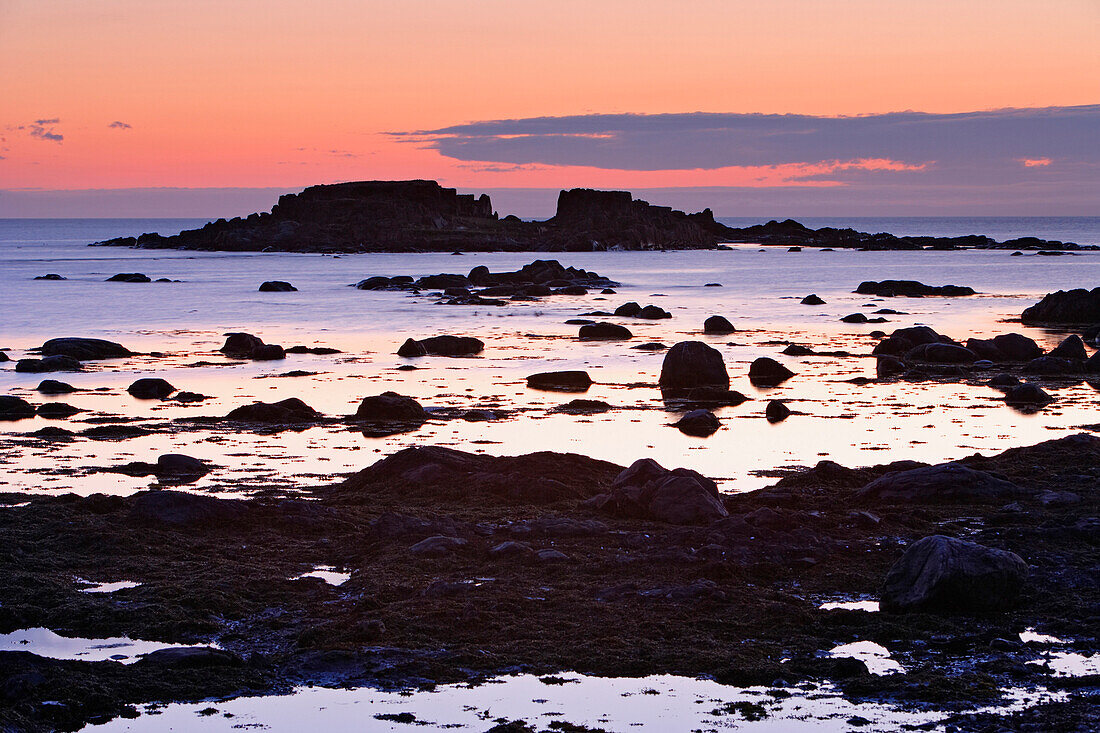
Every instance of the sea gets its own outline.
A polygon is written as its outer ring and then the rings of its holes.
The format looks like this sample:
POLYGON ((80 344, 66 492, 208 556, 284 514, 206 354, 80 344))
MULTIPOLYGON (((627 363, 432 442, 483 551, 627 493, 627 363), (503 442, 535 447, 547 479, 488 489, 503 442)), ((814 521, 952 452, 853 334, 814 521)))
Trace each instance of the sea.
MULTIPOLYGON (((1020 311, 1054 290, 1100 286, 1100 250, 1053 257, 999 250, 858 252, 733 245, 729 251, 347 255, 203 252, 89 247, 90 242, 151 231, 169 235, 205 222, 179 219, 0 220, 0 346, 13 361, 0 363, 0 394, 21 396, 36 405, 64 401, 82 410, 70 419, 0 421, 0 488, 9 505, 36 494, 130 494, 155 485, 151 479, 104 472, 100 469, 177 452, 208 460, 215 469, 180 489, 223 496, 290 495, 335 482, 408 445, 434 445, 504 456, 544 450, 580 453, 626 465, 642 456, 714 477, 723 492, 749 491, 824 459, 859 467, 903 459, 936 462, 1026 445, 1096 427, 1100 388, 1080 379, 1047 386, 1056 401, 1036 413, 1012 410, 982 381, 860 383, 875 374, 875 332, 925 324, 958 340, 1018 331, 1052 348, 1067 332, 1020 325, 1020 311), (616 280, 615 293, 560 296, 496 307, 451 306, 426 293, 360 291, 351 286, 365 277, 515 269, 535 259, 551 258, 616 280), (723 426, 708 438, 686 436, 672 426, 681 414, 656 389, 664 352, 632 348, 651 341, 671 345, 682 340, 704 340, 722 353, 734 388, 751 398, 739 406, 715 410, 723 426), (417 398, 433 416, 418 430, 377 438, 332 421, 299 431, 252 432, 212 420, 243 404, 296 397, 331 417, 353 414, 362 398, 389 390, 417 398), (22 375, 13 364, 47 339, 66 336, 109 338, 139 353, 130 358, 88 362, 82 372, 22 375), (337 355, 296 354, 272 363, 231 360, 218 351, 228 331, 253 333, 271 344, 336 347, 337 355), (859 282, 886 278, 972 286, 979 294, 961 298, 876 298, 853 293, 859 282), (442 334, 474 336, 486 342, 484 352, 475 358, 400 358, 395 352, 404 340, 442 334), (586 369, 595 383, 584 395, 528 390, 525 378, 533 372, 586 369), (134 399, 125 388, 141 377, 159 377, 208 399, 192 403, 134 399), (620 322, 635 334, 628 342, 580 342, 570 319, 620 322), (757 388, 747 381, 748 365, 761 355, 776 358, 796 374, 777 388, 757 388), (630 301, 664 307, 673 318, 654 322, 594 315, 630 301), (609 402, 610 411, 584 417, 554 409, 577 396, 609 402), (123 440, 99 440, 83 431, 105 424, 139 426, 143 434, 123 440), (702 334, 702 322, 709 315, 725 315, 738 330, 722 337, 702 334), (64 379, 80 391, 57 397, 35 390, 42 378, 64 379), (780 353, 788 342, 852 356, 787 357, 780 353), (889 308, 885 324, 847 324, 841 317, 889 308), (782 399, 793 413, 777 425, 766 422, 765 405, 782 399), (74 432, 72 440, 42 440, 33 433, 50 425, 74 432), (121 272, 140 272, 170 282, 105 282, 121 272), (257 292, 265 280, 289 280, 298 292, 257 292), (827 301, 820 307, 799 303, 812 292, 827 301), (53 272, 65 280, 35 280, 53 272)), ((483 729, 496 716, 518 717, 545 726, 560 718, 608 730, 714 729, 727 724, 713 715, 722 704, 757 702, 770 706, 766 720, 736 722, 752 731, 846 730, 856 715, 876 730, 933 724, 943 713, 850 701, 830 685, 793 687, 785 698, 768 697, 764 688, 736 688, 670 675, 637 679, 592 678, 565 672, 569 684, 552 687, 529 675, 503 677, 483 686, 445 685, 422 691, 300 689, 287 696, 151 706, 138 719, 118 719, 95 730, 300 730, 305 727, 406 731, 410 726, 374 713, 410 714, 427 729, 483 729)), ((1000 240, 1028 236, 1100 245, 1100 217, 1082 218, 999 218, 805 219, 805 224, 917 235, 988 234, 1000 240)), ((1036 690, 1007 690, 1011 708, 1041 701, 1036 690)), ((898 666, 881 647, 867 661, 898 666)), ((55 646, 27 646, 36 653, 57 656, 55 646)), ((734 227, 760 223, 760 219, 725 219, 734 227)), ((104 640, 64 640, 93 646, 104 640)))

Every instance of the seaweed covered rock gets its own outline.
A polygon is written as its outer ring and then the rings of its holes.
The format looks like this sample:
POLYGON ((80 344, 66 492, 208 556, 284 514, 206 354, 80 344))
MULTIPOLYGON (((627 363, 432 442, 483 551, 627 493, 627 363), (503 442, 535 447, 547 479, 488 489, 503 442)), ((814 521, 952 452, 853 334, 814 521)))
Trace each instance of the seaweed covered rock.
POLYGON ((237 520, 245 513, 245 503, 238 500, 223 499, 171 490, 155 490, 136 494, 130 501, 132 518, 137 521, 147 523, 160 523, 179 526, 185 526, 237 520))
POLYGON ((322 415, 298 398, 289 398, 273 403, 267 403, 260 401, 236 408, 227 415, 225 419, 243 422, 250 422, 274 424, 291 424, 315 422, 321 419, 322 415))
POLYGON ((957 463, 946 463, 888 473, 869 483, 858 492, 857 497, 865 503, 886 504, 988 503, 1007 502, 1025 493, 1019 486, 986 472, 973 469, 957 463))
POLYGON ((16 364, 14 371, 24 373, 44 373, 64 371, 82 371, 82 364, 76 359, 68 356, 54 355, 38 359, 20 359, 16 364))
POLYGON ((1089 290, 1081 288, 1047 294, 1040 302, 1025 309, 1020 317, 1025 324, 1100 324, 1100 287, 1089 290))
POLYGON ((880 607, 885 613, 925 612, 938 613, 1002 611, 1012 607, 1028 575, 1028 567, 1024 560, 1014 553, 940 535, 933 535, 914 542, 888 572, 880 593, 880 607))
POLYGON ((165 380, 161 378, 140 378, 127 387, 127 392, 132 396, 139 399, 164 399, 176 391, 175 387, 165 380))
POLYGON ((640 459, 616 476, 609 492, 594 497, 585 503, 587 507, 617 516, 651 519, 676 524, 705 524, 729 516, 713 481, 690 469, 679 468, 669 471, 652 459, 640 459))
POLYGON ((355 420, 409 422, 424 422, 427 418, 427 414, 419 402, 410 397, 400 395, 390 390, 379 395, 366 397, 361 402, 354 416, 355 420))

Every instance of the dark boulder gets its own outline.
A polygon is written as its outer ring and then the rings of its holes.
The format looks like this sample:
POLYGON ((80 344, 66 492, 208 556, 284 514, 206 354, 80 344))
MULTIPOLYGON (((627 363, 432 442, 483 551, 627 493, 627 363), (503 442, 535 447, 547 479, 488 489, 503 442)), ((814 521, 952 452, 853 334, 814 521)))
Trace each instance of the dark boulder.
POLYGON ((182 454, 161 454, 157 461, 152 472, 160 478, 169 477, 200 477, 210 472, 210 466, 204 461, 182 454))
POLYGON ((297 292, 298 289, 288 282, 284 281, 265 281, 259 286, 258 291, 261 292, 297 292))
POLYGON ((277 360, 285 358, 285 352, 282 346, 271 344, 266 344, 259 338, 248 333, 234 332, 226 334, 226 341, 219 350, 226 355, 235 358, 244 358, 258 360, 277 360))
POLYGON ((601 400, 583 399, 575 399, 568 402, 553 409, 558 412, 578 414, 589 414, 605 412, 613 408, 611 405, 601 400))
POLYGON ((870 281, 862 282, 857 288, 855 292, 859 294, 887 297, 915 297, 934 296, 953 297, 974 295, 976 291, 969 287, 952 285, 936 286, 929 286, 917 281, 905 280, 885 280, 880 282, 870 281))
POLYGON ((127 388, 127 392, 132 396, 139 399, 164 399, 176 391, 175 387, 165 380, 161 378, 143 378, 135 381, 127 388))
POLYGON ((1004 355, 1004 359, 1010 361, 1027 361, 1042 356, 1043 351, 1035 341, 1021 334, 1015 333, 997 335, 992 340, 994 346, 1004 355))
POLYGON ((1035 407, 1042 406, 1054 401, 1053 397, 1036 384, 1032 383, 1024 383, 1008 387, 1005 391, 1004 401, 1010 406, 1023 407, 1035 407))
POLYGON ((796 344, 790 344, 780 353, 790 356, 810 356, 816 354, 811 348, 796 344))
POLYGON ((405 422, 416 422, 421 423, 427 420, 427 414, 419 402, 410 397, 403 396, 391 391, 387 391, 379 395, 365 397, 360 404, 354 416, 356 420, 405 422))
POLYGON ((799 304, 816 306, 819 305, 823 305, 827 302, 815 294, 810 294, 801 300, 799 304))
POLYGON ((1011 609, 1027 577, 1028 565, 1016 554, 941 535, 932 535, 913 543, 887 573, 880 595, 880 609, 887 613, 923 612, 943 613, 991 612, 1011 609))
POLYGON ((964 347, 953 344, 937 343, 930 343, 916 346, 909 350, 903 357, 907 360, 923 361, 931 363, 954 364, 969 364, 977 360, 977 355, 972 351, 964 347))
POLYGON ((82 410, 66 403, 60 402, 44 403, 36 409, 36 414, 40 417, 48 419, 64 419, 72 416, 82 411, 82 410))
POLYGON ((619 474, 615 479, 608 493, 596 496, 583 504, 587 507, 615 515, 650 519, 676 524, 706 524, 729 515, 713 482, 692 470, 680 468, 670 471, 651 459, 640 459, 619 474))
POLYGON ((151 278, 141 273, 119 273, 112 276, 107 279, 108 282, 145 283, 152 282, 151 278))
POLYGON ((468 544, 467 540, 458 537, 442 536, 433 536, 416 543, 409 550, 411 555, 426 557, 440 557, 449 555, 468 544))
POLYGON ((251 352, 250 358, 257 361, 280 360, 285 359, 286 353, 284 349, 281 345, 271 344, 264 344, 251 352))
POLYGON ((528 388, 552 391, 585 392, 593 383, 587 372, 582 370, 575 370, 571 371, 563 371, 539 373, 527 377, 527 384, 528 388))
POLYGON ((407 339, 397 352, 399 356, 407 357, 426 356, 445 356, 452 357, 473 356, 482 352, 485 344, 479 339, 472 337, 462 337, 450 335, 442 335, 419 340, 407 339))
POLYGON ((34 417, 36 412, 34 406, 21 398, 13 396, 4 395, 0 395, 0 421, 11 421, 34 417))
POLYGON ((728 319, 720 315, 714 315, 709 317, 704 321, 703 328, 704 333, 722 335, 736 332, 736 329, 728 319))
POLYGON ((766 407, 765 412, 766 419, 770 423, 777 423, 787 418, 791 413, 790 409, 782 402, 777 400, 771 400, 766 407))
POLYGON ((780 384, 796 374, 775 360, 769 357, 760 357, 753 361, 750 366, 748 375, 750 380, 754 385, 763 386, 772 386, 780 384))
POLYGON ((192 494, 171 490, 154 490, 137 494, 131 500, 131 516, 138 522, 153 522, 179 526, 194 525, 238 520, 245 512, 245 502, 192 494))
POLYGON ((1085 369, 1085 361, 1081 359, 1070 359, 1053 356, 1043 356, 1026 363, 1023 367, 1023 372, 1029 374, 1050 376, 1073 375, 1082 373, 1085 369))
POLYGON ((632 338, 633 334, 630 330, 623 326, 616 324, 602 322, 581 326, 578 337, 582 340, 624 340, 632 338))
POLYGON ((70 337, 49 339, 38 349, 43 356, 66 356, 80 361, 113 358, 118 358, 132 356, 132 352, 120 344, 102 339, 70 337))
POLYGON ((857 498, 866 503, 878 504, 1001 503, 1010 501, 1026 492, 1017 485, 996 476, 955 463, 944 463, 935 465, 888 473, 864 486, 857 494, 857 498))
POLYGON ((64 371, 82 371, 81 362, 71 357, 65 356, 48 356, 41 359, 21 359, 16 364, 15 371, 23 373, 44 373, 64 371))
POLYGON ((43 394, 67 394, 76 391, 76 388, 67 383, 51 379, 47 379, 41 381, 37 387, 37 391, 43 394))
POLYGON ((952 339, 938 333, 928 326, 915 326, 896 330, 887 338, 882 340, 872 351, 872 355, 880 355, 903 356, 915 346, 932 343, 955 343, 952 339))
POLYGON ((631 301, 621 305, 615 309, 614 314, 615 316, 624 317, 635 317, 642 309, 641 307, 637 302, 631 301))
POLYGON ((56 273, 48 273, 47 275, 36 276, 32 279, 43 281, 62 281, 68 279, 56 273))
POLYGON ((907 365, 899 359, 892 356, 881 355, 876 358, 876 377, 882 379, 906 373, 907 365))
POLYGON ((845 323, 859 324, 868 323, 869 319, 865 314, 857 312, 843 317, 840 320, 845 323))
POLYGON ((676 344, 665 354, 659 379, 659 384, 663 397, 673 397, 687 395, 693 390, 700 388, 728 390, 730 382, 721 353, 717 350, 700 341, 684 341, 676 344))
POLYGON ((291 424, 315 422, 322 418, 321 414, 297 398, 289 398, 273 403, 257 402, 236 408, 227 415, 225 419, 246 422, 252 422, 274 424, 291 424))
POLYGON ((706 437, 717 431, 721 426, 719 419, 710 411, 703 409, 697 409, 687 413, 674 424, 680 431, 688 435, 699 437, 706 437))
POLYGON ((669 312, 655 305, 646 305, 634 316, 641 319, 654 320, 669 319, 673 317, 669 312))
POLYGON ((1021 384, 1020 379, 1014 375, 1003 373, 993 376, 987 383, 987 385, 996 389, 1001 389, 1006 390, 1010 388, 1015 387, 1021 384))
POLYGON ((1100 324, 1100 286, 1091 290, 1077 289, 1048 294, 1038 303, 1024 310, 1021 317, 1024 324, 1100 324))
POLYGON ((1056 347, 1049 352, 1046 356, 1075 360, 1084 360, 1088 358, 1088 354, 1083 341, 1080 336, 1074 334, 1065 339, 1056 347))

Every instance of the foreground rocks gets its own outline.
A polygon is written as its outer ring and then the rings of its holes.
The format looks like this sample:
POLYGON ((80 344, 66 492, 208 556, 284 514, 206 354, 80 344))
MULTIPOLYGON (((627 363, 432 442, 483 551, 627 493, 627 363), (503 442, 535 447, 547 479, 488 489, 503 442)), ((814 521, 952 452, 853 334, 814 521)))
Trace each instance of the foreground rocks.
POLYGON ((728 516, 728 512, 720 500, 718 491, 714 482, 691 470, 680 468, 669 471, 651 459, 641 459, 617 475, 608 493, 598 495, 587 501, 585 506, 618 516, 647 518, 674 524, 703 524, 728 516))
POLYGON ((286 353, 281 345, 267 344, 261 339, 251 334, 240 332, 226 333, 226 341, 219 350, 228 357, 257 360, 280 360, 285 358, 286 353))
POLYGON ((1032 325, 1053 324, 1075 325, 1080 324, 1100 324, 1100 286, 1091 290, 1077 289, 1066 291, 1059 291, 1047 295, 1038 303, 1025 309, 1021 315, 1021 320, 1026 324, 1032 325))

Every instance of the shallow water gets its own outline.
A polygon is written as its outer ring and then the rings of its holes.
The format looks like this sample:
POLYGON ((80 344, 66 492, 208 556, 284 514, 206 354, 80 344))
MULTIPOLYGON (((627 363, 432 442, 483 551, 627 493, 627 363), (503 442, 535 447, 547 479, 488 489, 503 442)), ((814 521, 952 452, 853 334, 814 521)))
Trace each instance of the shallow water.
POLYGON ((15 374, 13 363, 0 364, 0 394, 20 395, 35 404, 59 400, 86 410, 67 420, 30 419, 0 424, 0 455, 11 467, 0 479, 0 490, 129 493, 147 487, 153 479, 95 472, 99 468, 177 451, 212 461, 217 468, 190 488, 221 493, 321 485, 410 444, 437 444, 504 455, 547 449, 581 453, 623 464, 649 455, 668 467, 687 466, 717 479, 725 491, 747 490, 774 482, 775 470, 812 465, 823 458, 854 466, 900 459, 938 461, 1056 438, 1095 422, 1100 393, 1085 382, 1050 388, 1058 401, 1030 416, 1006 407, 991 388, 930 382, 858 386, 842 380, 874 374, 873 358, 781 357, 782 341, 867 355, 875 342, 868 333, 924 323, 958 339, 1018 330, 1051 347, 1064 335, 1004 322, 1051 290, 1096 285, 1100 252, 1063 257, 1010 257, 1007 251, 919 252, 828 252, 740 247, 733 251, 557 254, 563 264, 586 268, 621 282, 617 295, 561 296, 496 308, 437 305, 431 297, 356 290, 347 286, 369 275, 464 273, 482 263, 494 271, 518 268, 541 254, 379 254, 346 256, 173 252, 84 247, 84 241, 143 230, 175 231, 189 222, 92 222, 0 224, 0 343, 15 360, 50 337, 78 335, 115 339, 133 350, 164 354, 88 363, 85 373, 15 374), (361 398, 388 390, 416 397, 429 409, 497 409, 508 413, 495 421, 434 419, 415 432, 373 439, 338 424, 268 435, 213 428, 181 430, 171 419, 222 415, 244 403, 296 397, 331 416, 352 414, 361 398), (691 438, 668 426, 678 415, 665 410, 655 386, 663 355, 629 348, 645 341, 673 342, 702 339, 722 351, 735 388, 753 400, 716 411, 724 426, 710 438, 691 438), (659 304, 675 317, 657 322, 610 318, 631 328, 636 338, 626 342, 580 342, 565 320, 595 309, 611 311, 628 300, 659 304), (556 413, 551 409, 578 395, 528 390, 523 379, 532 372, 586 368, 596 383, 583 397, 608 401, 618 409, 593 417, 556 413), (345 352, 330 356, 292 355, 280 362, 233 362, 216 352, 226 331, 251 331, 270 343, 332 346, 345 352), (890 278, 970 285, 981 293, 971 298, 877 299, 851 293, 860 280, 890 278), (49 443, 16 436, 52 425, 80 431, 107 415, 162 432, 121 441, 70 440, 49 443), (475 335, 487 343, 481 357, 402 359, 394 353, 404 338, 443 334, 475 335), (124 391, 134 379, 160 375, 180 389, 213 396, 197 404, 136 400, 124 391), (758 389, 747 382, 748 363, 762 355, 775 356, 798 374, 778 388, 758 389), (839 323, 840 316, 884 307, 906 312, 883 325, 839 323), (700 324, 710 314, 725 314, 739 330, 727 337, 703 336, 700 324), (105 277, 125 270, 182 280, 178 283, 105 283, 105 277), (43 377, 68 381, 82 391, 50 398, 33 391, 43 377), (786 400, 794 415, 773 426, 763 419, 764 404, 772 398, 786 400), (260 281, 290 279, 300 293, 256 293, 260 281), (798 300, 812 291, 828 301, 825 306, 805 307, 798 300), (46 272, 59 272, 67 281, 33 281, 46 272), (280 378, 292 369, 317 374, 280 378), (418 371, 397 371, 412 362, 418 371))
POLYGON ((0 635, 0 651, 25 651, 46 658, 95 662, 108 660, 128 664, 138 661, 140 656, 160 649, 202 646, 206 647, 213 646, 208 644, 189 645, 116 637, 99 639, 62 636, 48 629, 39 627, 23 629, 0 635))

